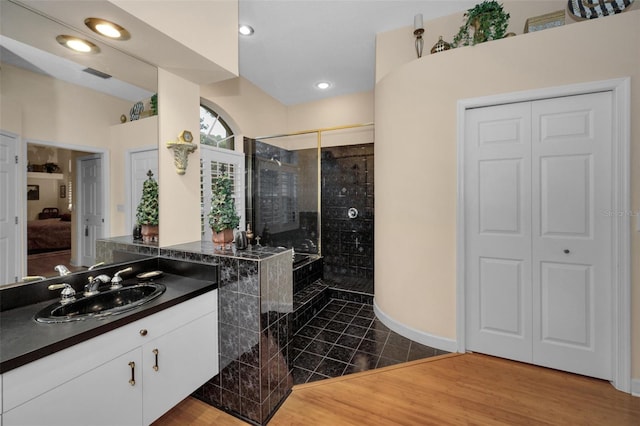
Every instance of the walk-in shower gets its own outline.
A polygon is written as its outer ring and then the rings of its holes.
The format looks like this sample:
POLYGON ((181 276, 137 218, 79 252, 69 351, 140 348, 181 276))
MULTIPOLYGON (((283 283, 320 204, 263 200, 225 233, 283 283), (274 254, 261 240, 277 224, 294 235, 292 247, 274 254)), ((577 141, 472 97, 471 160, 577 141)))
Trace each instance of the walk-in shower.
POLYGON ((374 165, 373 158, 373 125, 364 124, 250 139, 245 139, 246 171, 246 220, 253 230, 255 244, 293 248, 298 255, 309 254, 321 255, 324 263, 324 279, 331 287, 373 294, 374 165))

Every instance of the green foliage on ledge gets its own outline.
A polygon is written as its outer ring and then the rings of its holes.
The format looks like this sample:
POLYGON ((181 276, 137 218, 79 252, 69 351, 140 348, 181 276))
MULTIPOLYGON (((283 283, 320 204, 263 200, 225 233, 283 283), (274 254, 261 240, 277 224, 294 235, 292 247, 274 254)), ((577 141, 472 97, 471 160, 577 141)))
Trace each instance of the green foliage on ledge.
POLYGON ((236 229, 239 225, 240 219, 236 212, 235 205, 232 195, 232 183, 230 178, 226 173, 214 180, 212 187, 211 209, 208 215, 209 225, 214 232, 221 232, 226 229, 236 229))
POLYGON ((464 15, 467 19, 465 23, 460 27, 459 31, 454 37, 452 45, 454 47, 473 45, 492 40, 500 39, 505 36, 508 25, 510 14, 505 12, 502 5, 494 0, 485 0, 485 1, 466 11, 464 15), (474 30, 472 37, 470 32, 472 27, 474 30))

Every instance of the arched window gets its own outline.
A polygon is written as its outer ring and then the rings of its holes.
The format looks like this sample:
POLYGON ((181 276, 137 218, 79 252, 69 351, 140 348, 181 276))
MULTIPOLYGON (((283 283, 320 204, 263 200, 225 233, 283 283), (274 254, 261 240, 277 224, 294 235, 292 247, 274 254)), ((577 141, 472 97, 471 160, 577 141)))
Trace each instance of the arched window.
POLYGON ((224 120, 217 113, 207 106, 200 105, 200 142, 201 144, 219 148, 234 150, 234 137, 233 132, 224 120))

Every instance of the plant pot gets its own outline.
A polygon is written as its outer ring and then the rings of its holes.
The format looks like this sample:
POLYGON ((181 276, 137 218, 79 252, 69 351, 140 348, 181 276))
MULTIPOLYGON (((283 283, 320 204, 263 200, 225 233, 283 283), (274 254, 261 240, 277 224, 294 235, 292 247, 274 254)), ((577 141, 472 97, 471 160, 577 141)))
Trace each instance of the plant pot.
POLYGON ((212 231, 212 239, 215 245, 220 245, 225 246, 233 242, 234 236, 232 229, 226 229, 220 232, 212 231))
POLYGON ((158 235, 159 233, 158 229, 158 225, 148 225, 142 224, 141 227, 142 240, 146 243, 151 242, 157 242, 158 240, 158 235))

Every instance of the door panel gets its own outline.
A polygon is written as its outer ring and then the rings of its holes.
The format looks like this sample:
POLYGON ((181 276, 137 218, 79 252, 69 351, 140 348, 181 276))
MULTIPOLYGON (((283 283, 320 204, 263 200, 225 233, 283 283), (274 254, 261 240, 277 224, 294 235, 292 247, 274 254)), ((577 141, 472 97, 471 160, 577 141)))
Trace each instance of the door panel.
POLYGON ((103 219, 104 209, 102 205, 102 183, 101 158, 82 159, 80 168, 81 178, 81 200, 80 198, 82 218, 81 219, 81 250, 80 255, 81 265, 88 266, 95 264, 96 249, 95 248, 96 239, 103 237, 103 219))
POLYGON ((17 255, 19 253, 18 242, 18 226, 15 221, 18 216, 18 199, 16 190, 17 186, 17 165, 15 159, 17 148, 17 142, 16 138, 5 134, 0 134, 0 193, 2 197, 2 201, 0 204, 0 284, 10 283, 18 281, 18 269, 19 259, 17 255))
POLYGON ((480 316, 481 321, 480 330, 484 332, 504 333, 514 335, 520 338, 524 338, 524 331, 522 325, 524 299, 522 297, 523 290, 522 275, 522 260, 480 258, 480 278, 479 282, 481 299, 480 304, 481 311, 480 316))
POLYGON ((586 265, 577 265, 545 262, 541 264, 542 272, 541 276, 542 308, 541 322, 542 330, 541 339, 545 342, 576 346, 592 349, 593 318, 590 314, 593 310, 593 291, 592 268, 586 265))
POLYGON ((504 356, 523 361, 531 358, 531 304, 526 302, 531 300, 530 186, 525 185, 525 177, 530 176, 530 119, 530 104, 516 104, 508 107, 497 107, 495 112, 483 108, 470 111, 467 116, 466 131, 469 138, 465 153, 466 170, 465 177, 466 196, 465 211, 467 233, 465 237, 468 249, 465 274, 468 285, 466 293, 467 317, 467 345, 472 350, 504 356))
POLYGON ((611 306, 612 266, 611 255, 612 233, 612 221, 601 213, 611 209, 612 203, 612 139, 611 92, 603 92, 534 102, 532 106, 532 163, 540 166, 532 168, 532 195, 541 200, 539 210, 534 210, 532 237, 533 259, 533 304, 534 320, 533 363, 609 380, 612 376, 611 353, 612 310, 611 306))
POLYGON ((480 233, 503 233, 522 234, 521 217, 522 159, 503 159, 501 160, 483 160, 479 162, 479 215, 480 233))
POLYGON ((591 236, 592 225, 593 197, 591 185, 593 178, 593 159, 591 155, 566 155, 562 156, 546 156, 540 158, 541 168, 540 172, 541 234, 545 236, 582 237, 587 238, 591 236), (562 208, 556 207, 562 204, 562 208))

